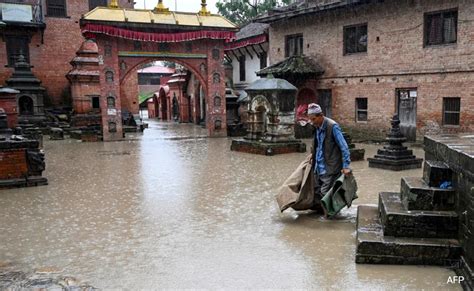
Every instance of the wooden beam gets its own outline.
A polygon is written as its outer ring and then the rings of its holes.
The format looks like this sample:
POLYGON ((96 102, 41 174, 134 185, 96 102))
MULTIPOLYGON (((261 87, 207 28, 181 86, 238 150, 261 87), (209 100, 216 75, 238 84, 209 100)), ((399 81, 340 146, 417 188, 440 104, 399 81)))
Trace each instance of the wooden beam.
POLYGON ((238 61, 239 58, 238 57, 235 53, 234 50, 229 51, 233 54, 237 61, 238 61))
POLYGON ((262 45, 260 43, 259 46, 262 51, 262 52, 266 52, 262 45))
POLYGON ((254 51, 258 58, 260 55, 260 53, 258 53, 253 44, 251 47, 253 51, 254 51))
POLYGON ((248 49, 246 45, 245 47, 244 47, 247 52, 252 60, 253 60, 253 56, 248 49))

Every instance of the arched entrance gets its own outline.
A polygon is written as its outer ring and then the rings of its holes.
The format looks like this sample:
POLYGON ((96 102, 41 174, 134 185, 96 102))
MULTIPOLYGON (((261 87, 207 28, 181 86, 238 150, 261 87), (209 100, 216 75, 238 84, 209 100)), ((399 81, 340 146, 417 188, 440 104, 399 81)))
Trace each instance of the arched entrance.
MULTIPOLYGON (((109 115, 110 110, 101 110, 104 140, 116 140, 122 138, 122 128, 120 118, 122 110, 127 110, 133 113, 138 109, 138 104, 133 104, 130 98, 138 96, 138 86, 126 86, 130 82, 135 82, 132 76, 140 65, 156 60, 165 60, 181 64, 194 74, 201 85, 199 97, 201 106, 200 119, 205 122, 209 136, 226 136, 226 118, 225 105, 215 109, 212 103, 205 99, 209 96, 225 96, 224 71, 223 60, 225 42, 235 38, 235 33, 238 29, 231 23, 221 16, 210 14, 205 8, 205 0, 201 10, 195 14, 176 12, 172 14, 160 4, 152 11, 128 9, 123 9, 120 15, 115 13, 117 8, 98 7, 85 15, 80 22, 83 35, 97 43, 98 54, 101 58, 97 70, 100 74, 100 96, 108 96, 111 92, 116 98, 117 115, 109 115), (112 121, 117 123, 116 132, 109 133, 107 126, 112 121), (221 121, 221 126, 215 127, 216 120, 221 121), (181 19, 174 23, 172 19, 181 19)), ((73 94, 73 101, 79 102, 85 97, 80 89, 81 84, 72 84, 74 89, 73 94)), ((160 104, 162 118, 168 117, 171 105, 160 97, 160 104)))
POLYGON ((33 115, 34 113, 34 103, 33 99, 29 96, 23 95, 18 100, 19 115, 33 115))
POLYGON ((159 107, 160 113, 159 118, 164 121, 165 121, 169 120, 168 115, 168 99, 167 94, 169 91, 169 90, 168 86, 164 86, 160 88, 159 95, 159 107))

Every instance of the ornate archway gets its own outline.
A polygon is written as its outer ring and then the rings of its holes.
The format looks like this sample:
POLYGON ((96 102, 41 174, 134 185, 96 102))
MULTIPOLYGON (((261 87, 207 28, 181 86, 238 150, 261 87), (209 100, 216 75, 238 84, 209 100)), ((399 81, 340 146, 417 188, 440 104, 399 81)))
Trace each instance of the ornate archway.
MULTIPOLYGON (((106 108, 105 100, 101 102, 101 119, 104 141, 121 139, 123 135, 120 117, 123 109, 133 113, 139 106, 130 101, 130 96, 134 95, 135 86, 124 86, 131 75, 142 64, 155 60, 166 60, 182 64, 195 75, 201 84, 205 99, 205 121, 209 136, 226 136, 226 117, 225 106, 214 107, 213 102, 209 101, 210 96, 225 96, 224 71, 223 61, 225 43, 235 38, 236 26, 219 15, 211 15, 205 8, 206 4, 203 0, 202 9, 196 14, 172 12, 165 8, 161 0, 153 11, 129 9, 120 9, 113 0, 109 7, 98 7, 84 15, 80 22, 83 35, 97 44, 99 83, 96 87, 102 99, 112 93, 115 98, 116 111, 106 108), (114 132, 109 131, 108 125, 112 122, 116 123, 116 128, 114 132), (222 126, 215 126, 216 121, 220 121, 222 126)), ((73 84, 73 101, 77 100, 83 102, 86 96, 81 96, 80 84, 73 84)), ((168 108, 168 116, 172 108, 168 108)))

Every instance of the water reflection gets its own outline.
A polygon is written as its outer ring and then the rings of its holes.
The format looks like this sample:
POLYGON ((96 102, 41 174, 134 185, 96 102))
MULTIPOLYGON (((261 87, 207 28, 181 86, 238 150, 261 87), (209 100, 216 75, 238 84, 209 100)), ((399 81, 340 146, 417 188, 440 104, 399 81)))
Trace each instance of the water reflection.
MULTIPOLYGON (((277 189, 306 155, 297 153, 271 157, 259 156, 230 151, 230 139, 205 139, 206 130, 198 126, 150 121, 150 128, 143 133, 130 136, 128 141, 105 143, 79 143, 73 140, 46 142, 48 187, 6 190, 0 193, 0 241, 0 261, 12 261, 21 268, 52 266, 100 288, 297 288, 393 289, 398 288, 457 289, 445 283, 451 270, 436 267, 384 266, 358 265, 354 264, 356 207, 343 211, 336 220, 325 220, 310 212, 278 211, 274 198, 277 189)), ((411 170, 397 173, 369 168, 365 161, 352 163, 359 185, 359 197, 356 204, 377 203, 378 191, 399 191, 401 176, 421 176, 421 170, 411 170)), ((365 146, 368 156, 372 156, 378 146, 365 146)), ((421 148, 414 153, 422 157, 421 148)))

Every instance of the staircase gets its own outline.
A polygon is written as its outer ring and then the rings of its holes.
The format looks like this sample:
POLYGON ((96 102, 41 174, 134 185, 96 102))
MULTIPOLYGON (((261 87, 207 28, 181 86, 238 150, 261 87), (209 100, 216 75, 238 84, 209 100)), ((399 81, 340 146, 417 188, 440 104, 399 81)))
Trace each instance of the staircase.
POLYGON ((357 240, 356 263, 377 264, 383 264, 440 265, 451 266, 458 263, 462 251, 458 238, 459 217, 455 211, 456 193, 455 189, 443 189, 439 188, 442 182, 447 181, 452 182, 452 172, 444 163, 432 161, 425 161, 424 167, 423 178, 401 178, 401 193, 387 192, 379 193, 379 206, 359 206, 357 217, 357 240))

